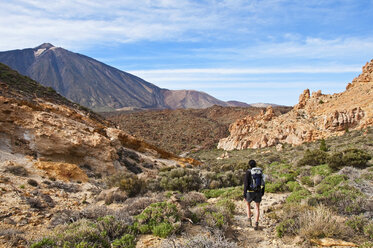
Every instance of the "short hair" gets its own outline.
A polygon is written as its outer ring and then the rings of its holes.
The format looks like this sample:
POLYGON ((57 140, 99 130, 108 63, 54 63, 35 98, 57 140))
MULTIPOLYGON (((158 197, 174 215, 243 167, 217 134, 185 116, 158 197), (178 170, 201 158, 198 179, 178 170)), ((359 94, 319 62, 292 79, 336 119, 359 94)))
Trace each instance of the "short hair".
POLYGON ((256 161, 254 160, 250 160, 248 163, 251 168, 254 168, 256 165, 256 161))

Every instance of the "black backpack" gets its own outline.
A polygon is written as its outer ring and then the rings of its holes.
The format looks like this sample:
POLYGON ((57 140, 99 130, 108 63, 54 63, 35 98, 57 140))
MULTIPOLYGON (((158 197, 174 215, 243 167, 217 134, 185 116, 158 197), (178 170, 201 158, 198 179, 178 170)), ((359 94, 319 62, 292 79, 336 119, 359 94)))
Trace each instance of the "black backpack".
POLYGON ((262 188, 263 185, 264 187, 264 182, 263 173, 261 168, 255 167, 256 168, 252 168, 250 172, 251 172, 251 179, 250 189, 256 192, 260 192, 262 188))

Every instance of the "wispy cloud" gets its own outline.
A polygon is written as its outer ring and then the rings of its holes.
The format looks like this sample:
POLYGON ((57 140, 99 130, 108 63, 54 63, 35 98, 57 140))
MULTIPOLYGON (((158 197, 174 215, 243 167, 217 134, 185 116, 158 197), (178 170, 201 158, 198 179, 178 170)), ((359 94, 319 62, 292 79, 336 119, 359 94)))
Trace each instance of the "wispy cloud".
POLYGON ((359 72, 361 69, 357 66, 349 66, 341 65, 343 66, 323 67, 294 67, 290 68, 288 67, 266 68, 228 68, 206 68, 184 69, 171 69, 149 70, 143 70, 131 71, 131 73, 138 75, 149 76, 166 75, 164 74, 173 75, 181 75, 184 77, 185 75, 208 74, 214 74, 212 75, 221 74, 229 75, 242 74, 274 74, 297 73, 330 73, 353 72, 359 72))

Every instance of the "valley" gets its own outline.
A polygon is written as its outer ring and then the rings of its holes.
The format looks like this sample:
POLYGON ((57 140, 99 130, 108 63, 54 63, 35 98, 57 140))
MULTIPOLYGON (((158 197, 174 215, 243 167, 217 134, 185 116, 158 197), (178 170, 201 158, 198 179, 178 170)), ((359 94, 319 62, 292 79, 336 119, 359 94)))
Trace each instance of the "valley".
MULTIPOLYGON (((229 135, 228 126, 232 132, 236 119, 244 118, 269 121, 291 115, 293 109, 282 107, 252 108, 215 106, 205 109, 147 111, 124 113, 106 113, 105 118, 60 96, 52 88, 47 88, 1 64, 0 129, 0 187, 1 191, 0 210, 0 244, 4 247, 183 247, 210 247, 299 247, 326 246, 370 247, 373 229, 373 170, 373 129, 369 124, 337 132, 332 136, 317 140, 309 140, 296 145, 286 143, 254 148, 224 150, 216 148, 218 141, 229 135), (266 175, 266 192, 263 199, 258 231, 248 225, 243 198, 243 179, 249 159, 255 159, 266 175), (174 155, 188 151, 186 158, 174 155)), ((355 88, 373 86, 370 78, 362 84, 355 83, 355 88)), ((365 115, 357 121, 365 121, 369 114, 361 105, 365 115)))

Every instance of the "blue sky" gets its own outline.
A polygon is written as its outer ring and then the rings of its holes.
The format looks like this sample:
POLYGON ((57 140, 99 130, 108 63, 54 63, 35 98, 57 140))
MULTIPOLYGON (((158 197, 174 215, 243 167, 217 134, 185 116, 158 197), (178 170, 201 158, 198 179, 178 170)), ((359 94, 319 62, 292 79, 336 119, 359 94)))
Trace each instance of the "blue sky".
POLYGON ((373 58, 373 1, 355 0, 320 0, 298 1, 274 0, 232 0, 228 1, 208 0, 152 0, 95 1, 81 0, 60 0, 52 1, 30 0, 16 0, 10 1, 0 0, 0 47, 2 51, 21 48, 33 47, 46 42, 89 56, 120 69, 134 74, 163 88, 176 89, 192 89, 204 91, 222 100, 237 100, 249 103, 266 102, 289 105, 297 104, 299 94, 307 87, 312 91, 320 89, 326 93, 343 92, 347 83, 360 73, 362 66, 373 58))

